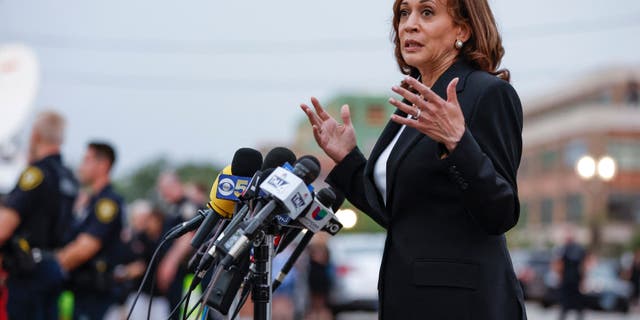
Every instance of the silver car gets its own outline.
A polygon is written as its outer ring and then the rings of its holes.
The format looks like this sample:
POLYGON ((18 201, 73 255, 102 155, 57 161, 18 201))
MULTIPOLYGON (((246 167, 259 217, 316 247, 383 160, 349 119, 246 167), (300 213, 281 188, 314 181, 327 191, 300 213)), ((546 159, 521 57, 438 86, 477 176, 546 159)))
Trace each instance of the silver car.
POLYGON ((378 311, 378 299, 377 284, 379 271, 386 235, 381 233, 374 234, 343 234, 333 237, 329 240, 330 258, 335 270, 335 281, 330 297, 330 305, 334 314, 343 311, 378 311))

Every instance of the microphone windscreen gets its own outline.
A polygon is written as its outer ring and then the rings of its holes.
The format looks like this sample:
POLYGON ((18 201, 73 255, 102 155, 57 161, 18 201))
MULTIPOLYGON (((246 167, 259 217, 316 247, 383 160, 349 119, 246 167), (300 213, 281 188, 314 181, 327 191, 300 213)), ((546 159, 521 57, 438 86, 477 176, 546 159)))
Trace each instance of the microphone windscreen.
MULTIPOLYGON (((231 200, 221 199, 217 198, 217 193, 219 181, 219 177, 217 177, 212 186, 210 193, 208 206, 221 216, 225 218, 229 218, 233 215, 235 207, 235 202, 231 200)), ((231 166, 227 166, 222 170, 221 174, 231 175, 231 166)))
MULTIPOLYGON (((320 167, 314 161, 309 158, 302 157, 301 159, 297 161, 294 171, 295 173, 297 168, 299 170, 300 176, 304 181, 308 185, 312 183, 318 176, 320 172, 320 167)), ((308 156, 311 157, 313 156, 308 156)))
POLYGON ((296 160, 296 156, 292 151, 287 148, 281 147, 276 147, 270 151, 265 157, 261 169, 263 171, 270 168, 275 168, 281 166, 285 163, 293 164, 296 160))
POLYGON ((331 189, 334 193, 336 197, 332 206, 332 208, 331 206, 333 212, 337 212, 345 201, 345 197, 344 193, 339 190, 332 188, 331 189))
POLYGON ((305 155, 301 157, 296 161, 299 161, 303 159, 308 159, 312 161, 320 168, 321 168, 321 165, 319 161, 315 156, 309 155, 305 155))
POLYGON ((262 172, 262 176, 263 178, 261 179, 266 179, 266 177, 267 177, 273 173, 274 170, 275 172, 275 168, 269 168, 265 170, 262 172))
POLYGON ((321 203, 326 207, 332 207, 336 201, 336 194, 329 188, 322 188, 316 195, 316 197, 320 203, 321 203))
POLYGON ((258 169, 259 170, 263 163, 263 159, 262 154, 258 151, 254 149, 250 148, 241 148, 236 151, 233 158, 231 166, 232 175, 244 177, 252 177, 258 169))

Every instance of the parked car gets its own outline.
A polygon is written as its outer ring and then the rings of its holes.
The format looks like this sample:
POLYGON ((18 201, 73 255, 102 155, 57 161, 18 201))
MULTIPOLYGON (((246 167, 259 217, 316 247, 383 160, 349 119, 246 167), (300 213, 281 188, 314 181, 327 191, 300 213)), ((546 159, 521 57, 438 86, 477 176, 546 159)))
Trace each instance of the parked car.
MULTIPOLYGON (((628 312, 632 293, 632 287, 631 283, 620 278, 619 273, 619 264, 614 260, 604 259, 598 261, 588 268, 581 289, 583 296, 585 308, 596 310, 611 311, 616 311, 626 313, 628 312)), ((560 303, 561 293, 559 285, 560 281, 557 281, 557 285, 549 287, 542 302, 545 307, 560 303)), ((550 272, 550 278, 558 277, 550 272)))
POLYGON ((549 272, 552 255, 550 251, 542 250, 531 251, 527 250, 513 250, 511 253, 511 257, 515 272, 524 292, 525 299, 538 301, 542 300, 545 295, 547 290, 547 286, 545 283, 545 275, 549 272))
POLYGON ((330 307, 335 314, 344 311, 378 311, 378 295, 377 286, 379 270, 383 252, 385 239, 385 234, 345 234, 332 237, 329 241, 330 257, 335 269, 335 284, 330 296, 330 307))
POLYGON ((620 278, 619 273, 619 266, 617 262, 612 260, 603 260, 597 264, 587 272, 583 289, 587 306, 592 309, 611 311, 615 311, 628 312, 632 291, 632 287, 631 283, 620 278))

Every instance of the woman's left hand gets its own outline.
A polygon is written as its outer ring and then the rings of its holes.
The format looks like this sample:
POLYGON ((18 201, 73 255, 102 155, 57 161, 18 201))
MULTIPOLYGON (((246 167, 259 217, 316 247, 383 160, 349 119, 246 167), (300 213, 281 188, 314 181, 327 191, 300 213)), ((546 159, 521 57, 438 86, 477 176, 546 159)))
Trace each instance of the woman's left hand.
POLYGON ((417 80, 408 76, 405 82, 416 90, 421 96, 413 93, 403 88, 394 86, 392 90, 405 98, 415 106, 411 106, 406 104, 393 98, 388 99, 390 103, 402 111, 412 116, 412 118, 407 118, 399 116, 395 114, 391 117, 392 121, 415 128, 432 139, 443 144, 451 152, 454 150, 463 135, 465 131, 465 120, 460 106, 457 99, 456 88, 459 78, 452 79, 447 88, 447 100, 443 99, 426 86, 417 80))

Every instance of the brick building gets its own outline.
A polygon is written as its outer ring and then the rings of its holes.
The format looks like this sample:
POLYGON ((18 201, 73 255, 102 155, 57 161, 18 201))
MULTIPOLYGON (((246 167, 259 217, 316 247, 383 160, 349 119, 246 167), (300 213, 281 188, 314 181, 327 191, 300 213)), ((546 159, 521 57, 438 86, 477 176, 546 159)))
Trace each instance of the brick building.
POLYGON ((639 95, 640 69, 608 69, 572 82, 554 92, 524 101, 523 157, 519 173, 519 191, 522 208, 519 228, 533 243, 540 244, 550 241, 556 243, 562 241, 563 225, 570 224, 578 227, 578 236, 583 242, 626 243, 640 223, 640 108, 639 95), (578 161, 586 156, 592 161, 586 161, 586 178, 581 176, 577 167, 578 161), (610 164, 600 163, 605 156, 612 160, 615 165, 614 172, 610 164), (610 171, 603 176, 598 170, 610 171))

